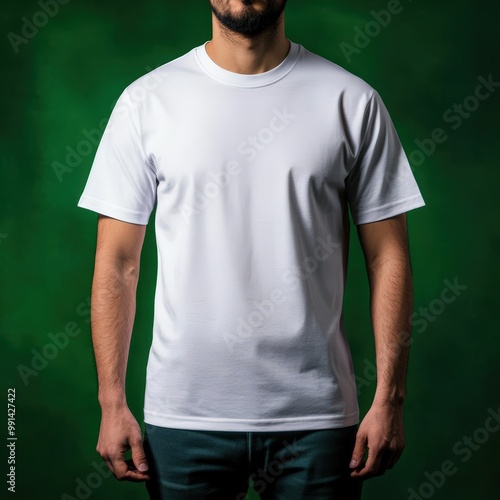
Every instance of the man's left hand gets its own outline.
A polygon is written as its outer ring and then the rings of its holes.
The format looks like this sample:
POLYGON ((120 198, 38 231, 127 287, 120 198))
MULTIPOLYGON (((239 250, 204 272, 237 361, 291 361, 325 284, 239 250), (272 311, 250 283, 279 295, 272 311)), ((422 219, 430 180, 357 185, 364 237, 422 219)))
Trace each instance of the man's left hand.
POLYGON ((350 477, 364 479, 382 475, 394 466, 403 451, 405 443, 402 406, 396 406, 389 403, 374 403, 362 421, 358 429, 350 466, 352 470, 350 477), (364 460, 365 452, 368 447, 368 458, 364 460))

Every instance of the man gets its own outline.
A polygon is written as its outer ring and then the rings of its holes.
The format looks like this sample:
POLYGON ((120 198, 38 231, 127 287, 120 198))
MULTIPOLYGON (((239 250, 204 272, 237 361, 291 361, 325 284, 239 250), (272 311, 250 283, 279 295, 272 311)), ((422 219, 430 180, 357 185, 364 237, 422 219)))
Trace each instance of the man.
POLYGON ((145 481, 151 498, 186 499, 244 499, 250 479, 262 499, 359 499, 363 480, 382 474, 396 463, 404 447, 403 408, 412 307, 412 280, 408 251, 406 212, 425 205, 385 106, 377 92, 364 81, 284 37, 284 0, 212 0, 213 39, 137 80, 121 93, 102 139, 79 206, 99 212, 96 258, 92 295, 92 335, 97 366, 102 419, 97 449, 118 480, 145 481), (349 242, 349 206, 364 251, 371 292, 371 310, 376 349, 377 383, 373 404, 360 424, 352 362, 341 316, 349 242), (143 442, 140 426, 128 408, 125 393, 125 373, 135 310, 140 254, 146 227, 155 203, 158 268, 153 339, 148 363, 144 417, 146 430, 143 442), (125 460, 125 452, 131 449, 132 460, 125 460))

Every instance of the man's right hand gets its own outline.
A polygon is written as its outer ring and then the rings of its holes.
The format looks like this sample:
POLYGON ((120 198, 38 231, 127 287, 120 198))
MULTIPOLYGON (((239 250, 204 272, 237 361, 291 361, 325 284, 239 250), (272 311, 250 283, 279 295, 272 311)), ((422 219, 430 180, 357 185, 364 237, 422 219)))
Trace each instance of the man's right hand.
POLYGON ((118 480, 123 480, 137 482, 149 480, 147 472, 148 466, 143 447, 142 433, 139 425, 127 406, 117 409, 103 409, 99 436, 96 450, 106 463, 111 471, 118 480), (125 454, 128 450, 132 450, 132 460, 125 460, 125 454))

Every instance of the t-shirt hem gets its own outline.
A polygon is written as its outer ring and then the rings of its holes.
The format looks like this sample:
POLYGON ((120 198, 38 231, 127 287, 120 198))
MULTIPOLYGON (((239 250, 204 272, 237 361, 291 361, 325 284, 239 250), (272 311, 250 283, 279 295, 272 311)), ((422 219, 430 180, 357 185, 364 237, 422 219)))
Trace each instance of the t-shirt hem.
POLYGON ((355 225, 363 224, 381 220, 418 208, 425 206, 426 204, 421 194, 418 194, 411 197, 407 198, 378 207, 372 208, 351 214, 355 225))
POLYGON ((149 220, 149 215, 142 213, 133 211, 84 195, 80 199, 77 205, 78 207, 88 209, 103 215, 111 217, 125 222, 142 225, 147 225, 149 220))
POLYGON ((346 415, 325 415, 302 417, 279 418, 269 419, 233 419, 167 415, 144 411, 144 423, 161 427, 183 429, 187 430, 220 431, 254 432, 315 430, 348 427, 359 423, 359 413, 357 412, 346 415))

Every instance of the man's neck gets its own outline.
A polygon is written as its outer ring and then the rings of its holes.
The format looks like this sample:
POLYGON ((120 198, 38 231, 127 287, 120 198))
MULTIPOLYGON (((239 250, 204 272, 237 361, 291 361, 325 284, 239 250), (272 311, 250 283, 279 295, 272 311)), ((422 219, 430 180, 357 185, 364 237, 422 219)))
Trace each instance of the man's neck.
POLYGON ((241 74, 259 74, 270 70, 279 65, 285 58, 290 48, 290 42, 285 36, 283 15, 274 33, 266 33, 256 38, 248 38, 242 35, 231 32, 220 25, 219 21, 213 16, 213 33, 212 40, 206 44, 207 55, 219 66, 229 71, 241 74))

